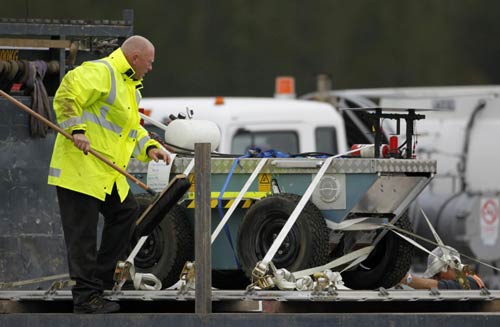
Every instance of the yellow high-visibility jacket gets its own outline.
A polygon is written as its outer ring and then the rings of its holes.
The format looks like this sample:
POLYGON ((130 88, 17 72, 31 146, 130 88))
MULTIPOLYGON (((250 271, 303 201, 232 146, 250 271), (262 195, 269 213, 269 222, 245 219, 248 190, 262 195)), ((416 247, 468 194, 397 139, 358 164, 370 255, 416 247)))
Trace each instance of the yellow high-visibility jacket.
MULTIPOLYGON (((120 48, 104 59, 86 62, 65 75, 55 95, 53 104, 58 124, 70 134, 75 130, 84 130, 92 149, 106 157, 121 168, 126 169, 132 155, 143 162, 150 160, 145 150, 151 146, 160 147, 159 143, 149 137, 147 131, 141 126, 138 108, 141 97, 140 91, 142 84, 132 78, 134 72, 120 48)), ((111 193, 115 182, 121 201, 124 200, 129 190, 129 186, 124 176, 92 155, 86 155, 74 145, 72 141, 59 134, 56 139, 50 165, 48 183, 89 195, 102 200, 111 193)))

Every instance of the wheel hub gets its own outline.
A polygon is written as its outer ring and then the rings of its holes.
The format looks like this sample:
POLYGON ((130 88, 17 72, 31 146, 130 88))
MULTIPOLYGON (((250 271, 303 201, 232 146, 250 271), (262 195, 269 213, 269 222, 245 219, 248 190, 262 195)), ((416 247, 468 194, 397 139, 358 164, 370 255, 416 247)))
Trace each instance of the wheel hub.
MULTIPOLYGON (((283 218, 275 219, 271 217, 266 222, 262 224, 257 233, 257 236, 255 240, 255 248, 257 251, 257 258, 262 259, 268 251, 278 236, 286 221, 283 218)), ((287 267, 293 264, 298 255, 300 249, 299 236, 295 227, 291 230, 284 240, 273 259, 273 262, 280 267, 287 267)))
POLYGON ((140 268, 149 268, 153 266, 157 263, 161 256, 164 242, 163 235, 160 228, 156 228, 153 232, 148 238, 143 246, 137 255, 135 259, 135 265, 140 268))

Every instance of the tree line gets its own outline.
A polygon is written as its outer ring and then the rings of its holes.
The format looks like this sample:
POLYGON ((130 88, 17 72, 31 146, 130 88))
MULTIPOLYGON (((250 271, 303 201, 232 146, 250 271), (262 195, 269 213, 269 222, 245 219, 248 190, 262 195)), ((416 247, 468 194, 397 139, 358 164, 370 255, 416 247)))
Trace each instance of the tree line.
POLYGON ((145 96, 199 96, 214 95, 237 96, 272 96, 274 89, 274 77, 281 75, 295 75, 298 95, 315 90, 316 74, 330 73, 335 89, 379 87, 488 84, 500 83, 500 44, 497 40, 500 33, 500 23, 497 16, 500 11, 500 2, 492 0, 358 0, 351 1, 333 0, 273 0, 269 1, 233 0, 107 0, 81 0, 77 3, 61 3, 55 0, 23 0, 17 6, 8 5, 10 1, 2 0, 2 17, 26 17, 90 19, 120 19, 121 11, 128 8, 134 9, 134 31, 151 39, 156 44, 156 58, 153 72, 145 79, 145 96))

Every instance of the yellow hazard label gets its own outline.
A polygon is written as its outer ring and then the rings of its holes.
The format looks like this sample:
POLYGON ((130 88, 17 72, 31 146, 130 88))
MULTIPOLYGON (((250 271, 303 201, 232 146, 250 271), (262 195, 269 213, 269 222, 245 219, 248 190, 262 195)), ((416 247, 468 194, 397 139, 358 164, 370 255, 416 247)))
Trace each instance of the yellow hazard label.
POLYGON ((190 192, 195 192, 195 181, 194 174, 190 174, 189 176, 189 180, 191 184, 190 188, 189 189, 190 192))
MULTIPOLYGON (((221 199, 223 208, 230 208, 233 204, 239 193, 240 192, 224 192, 221 198, 220 196, 220 192, 211 192, 211 208, 215 208, 218 206, 219 196, 221 199)), ((265 192, 247 192, 243 195, 242 199, 238 205, 243 208, 247 208, 251 206, 255 200, 263 199, 269 193, 265 192)), ((195 203, 194 199, 195 197, 195 192, 188 192, 187 195, 188 203, 187 208, 195 208, 195 203)))
MULTIPOLYGON (((226 200, 227 199, 234 199, 238 196, 239 192, 224 192, 222 196, 222 197, 220 195, 220 192, 211 192, 211 199, 215 199, 217 200, 220 196, 222 199, 226 200)), ((245 194, 244 192, 242 199, 250 199, 257 200, 267 196, 268 192, 246 192, 245 194)), ((187 198, 191 200, 195 198, 195 192, 188 192, 187 194, 187 198)))
POLYGON ((261 192, 270 192, 271 190, 271 174, 259 174, 258 179, 258 191, 261 192))
MULTIPOLYGON (((249 208, 255 201, 255 199, 244 199, 246 200, 242 200, 238 203, 238 207, 245 208, 249 208)), ((235 200, 233 199, 229 200, 225 199, 226 200, 221 200, 221 206, 226 209, 230 208, 233 204, 235 200)), ((218 206, 219 200, 217 199, 212 199, 210 203, 211 208, 217 208, 218 206)), ((195 200, 189 200, 188 205, 187 203, 187 208, 195 208, 195 200)))

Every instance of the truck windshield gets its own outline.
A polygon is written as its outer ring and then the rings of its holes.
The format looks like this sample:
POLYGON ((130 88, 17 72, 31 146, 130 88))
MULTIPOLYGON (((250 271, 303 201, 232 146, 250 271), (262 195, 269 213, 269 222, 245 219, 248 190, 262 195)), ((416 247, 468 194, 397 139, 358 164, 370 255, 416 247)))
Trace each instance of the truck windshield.
POLYGON ((290 153, 298 153, 299 151, 298 137, 296 132, 292 131, 265 131, 253 132, 243 129, 239 129, 232 140, 231 148, 231 152, 235 154, 244 154, 248 149, 257 147, 264 151, 272 149, 278 151, 290 153))

